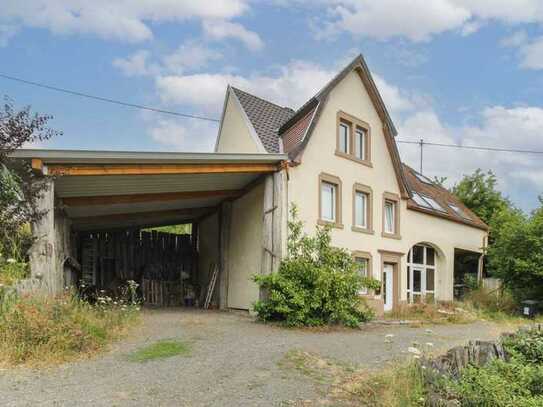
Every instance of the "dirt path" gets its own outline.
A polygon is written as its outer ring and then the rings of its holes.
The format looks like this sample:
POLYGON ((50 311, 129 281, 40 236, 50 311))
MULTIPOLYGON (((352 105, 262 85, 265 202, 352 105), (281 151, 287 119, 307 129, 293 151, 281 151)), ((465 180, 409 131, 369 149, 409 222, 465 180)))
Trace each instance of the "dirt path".
POLYGON ((368 326, 361 331, 339 330, 324 332, 301 330, 288 330, 256 323, 249 317, 243 314, 178 310, 144 312, 144 323, 132 333, 128 339, 114 345, 111 351, 95 359, 68 364, 47 370, 33 371, 22 369, 0 371, 0 406, 266 406, 283 405, 294 400, 309 400, 317 397, 317 389, 312 381, 298 372, 280 366, 287 351, 302 350, 355 366, 374 369, 401 357, 408 357, 406 350, 415 341, 419 343, 433 342, 435 351, 443 350, 471 339, 493 339, 504 329, 494 324, 479 322, 467 325, 454 325, 414 328, 402 326, 368 326), (167 338, 174 338, 188 342, 192 349, 189 356, 180 356, 138 364, 127 360, 127 355, 136 348, 167 338), (385 343, 386 334, 393 334, 392 343, 385 343))

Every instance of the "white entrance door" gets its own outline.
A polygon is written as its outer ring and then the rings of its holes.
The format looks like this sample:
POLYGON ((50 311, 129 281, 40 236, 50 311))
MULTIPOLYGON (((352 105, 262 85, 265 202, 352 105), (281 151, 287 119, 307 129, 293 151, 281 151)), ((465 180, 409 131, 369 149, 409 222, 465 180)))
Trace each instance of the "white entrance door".
POLYGON ((391 311, 393 307, 393 269, 394 271, 393 265, 389 264, 385 264, 383 272, 383 293, 384 307, 384 311, 391 311))

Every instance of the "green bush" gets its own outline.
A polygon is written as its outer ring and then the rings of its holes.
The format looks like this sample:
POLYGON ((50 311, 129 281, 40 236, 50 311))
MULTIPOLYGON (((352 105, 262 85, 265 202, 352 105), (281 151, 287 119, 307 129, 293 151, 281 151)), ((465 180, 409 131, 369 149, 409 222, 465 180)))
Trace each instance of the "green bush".
POLYGON ((516 334, 505 339, 503 342, 504 347, 507 352, 515 358, 521 360, 526 363, 538 364, 543 365, 543 331, 535 329, 533 329, 526 331, 521 331, 516 334))
POLYGON ((360 297, 359 292, 364 287, 375 289, 380 287, 379 282, 369 278, 362 278, 357 271, 357 266, 348 252, 331 246, 331 237, 329 227, 318 227, 314 237, 303 234, 303 223, 298 220, 296 208, 292 207, 289 225, 288 256, 282 262, 278 272, 267 275, 258 275, 253 278, 267 294, 266 299, 255 302, 254 309, 261 320, 270 321, 280 321, 289 326, 318 326, 328 324, 343 324, 352 328, 372 318, 373 314, 360 297))
POLYGON ((461 406, 474 407, 518 407, 528 407, 543 406, 543 332, 534 329, 526 331, 521 331, 505 338, 502 342, 508 356, 507 360, 494 360, 484 366, 470 366, 463 370, 457 379, 449 377, 444 379, 444 386, 441 390, 441 394, 448 394, 445 398, 458 400, 461 406))

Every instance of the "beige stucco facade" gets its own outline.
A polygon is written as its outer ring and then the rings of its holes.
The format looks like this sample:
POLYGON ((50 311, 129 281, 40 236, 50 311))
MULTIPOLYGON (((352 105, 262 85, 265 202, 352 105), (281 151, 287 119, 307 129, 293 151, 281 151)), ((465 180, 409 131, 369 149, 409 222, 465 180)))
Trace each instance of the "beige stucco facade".
POLYGON ((236 96, 229 88, 225 102, 223 117, 216 145, 215 152, 230 153, 264 153, 264 149, 250 125, 242 109, 236 96))
POLYGON ((253 302, 258 299, 259 289, 251 277, 255 274, 259 274, 261 265, 263 228, 262 229, 264 184, 260 184, 232 203, 232 213, 228 252, 228 274, 227 307, 238 309, 250 309, 253 302))
MULTIPOLYGON (((448 301, 453 299, 454 259, 455 249, 463 249, 475 252, 482 252, 487 231, 407 208, 407 199, 401 197, 401 190, 383 130, 383 123, 358 73, 353 71, 336 84, 330 93, 312 132, 311 138, 305 147, 298 164, 290 167, 287 189, 288 205, 297 204, 300 219, 304 222, 306 233, 313 234, 319 222, 320 179, 339 178, 341 188, 339 192, 340 224, 332 228, 332 241, 334 245, 355 252, 367 253, 370 258, 370 270, 373 277, 381 281, 384 263, 394 264, 394 305, 406 300, 407 256, 413 245, 421 243, 435 248, 437 254, 435 282, 435 296, 437 300, 448 301), (371 163, 362 163, 336 154, 338 113, 350 115, 369 126, 371 153, 371 163), (361 232, 353 229, 353 185, 362 185, 371 191, 371 217, 372 231, 361 232), (399 230, 396 237, 383 236, 384 198, 398 197, 399 230)), ((259 271, 259 265, 254 253, 260 253, 257 225, 246 225, 237 232, 237 241, 233 251, 239 259, 236 264, 232 263, 230 271, 238 273, 233 285, 236 291, 241 291, 243 283, 247 291, 246 295, 255 299, 258 294, 253 283, 247 281, 251 274, 248 270, 259 271)), ((222 128, 217 151, 225 152, 238 147, 239 143, 252 141, 241 120, 233 124, 237 118, 222 128)), ((256 219, 258 211, 242 206, 243 211, 256 219)), ((372 302, 379 301, 382 297, 371 295, 372 302)), ((247 151, 247 147, 237 151, 247 151)), ((229 111, 227 106, 225 120, 229 111)))

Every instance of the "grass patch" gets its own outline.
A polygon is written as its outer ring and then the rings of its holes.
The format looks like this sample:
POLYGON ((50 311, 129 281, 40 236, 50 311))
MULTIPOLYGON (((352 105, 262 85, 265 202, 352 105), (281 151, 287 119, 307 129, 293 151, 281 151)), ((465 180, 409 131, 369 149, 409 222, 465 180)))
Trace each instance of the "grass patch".
POLYGON ((392 311, 385 314, 385 319, 398 320, 405 320, 418 321, 422 323, 437 324, 458 324, 474 322, 478 319, 478 315, 464 308, 460 305, 455 303, 418 303, 416 304, 401 304, 392 311))
MULTIPOLYGON (((325 358, 315 353, 298 350, 288 351, 279 363, 280 368, 296 370, 313 381, 321 389, 322 398, 306 405, 360 406, 384 407, 411 406, 423 406, 425 393, 422 376, 416 365, 412 362, 390 367, 378 372, 372 372, 344 363, 325 358)), ((290 405, 303 405, 295 402, 290 405)))
POLYGON ((170 340, 163 340, 137 350, 129 355, 129 360, 135 362, 145 362, 158 359, 162 359, 180 355, 186 356, 190 354, 190 349, 189 345, 183 342, 170 340))
POLYGON ((0 366, 28 365, 35 366, 55 364, 90 355, 105 348, 109 343, 123 335, 131 325, 139 320, 138 307, 118 303, 91 305, 75 296, 68 294, 54 298, 42 296, 29 296, 21 297, 0 293, 0 366))

